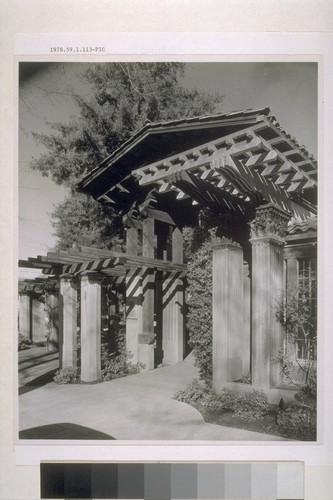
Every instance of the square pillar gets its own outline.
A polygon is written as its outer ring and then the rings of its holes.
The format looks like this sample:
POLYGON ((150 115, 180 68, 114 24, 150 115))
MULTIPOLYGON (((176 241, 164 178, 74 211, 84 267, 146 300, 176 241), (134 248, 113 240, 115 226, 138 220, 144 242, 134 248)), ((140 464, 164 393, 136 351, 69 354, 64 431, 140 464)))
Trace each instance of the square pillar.
POLYGON ((144 363, 146 371, 154 369, 154 355, 155 333, 154 328, 155 296, 155 272, 149 268, 144 268, 142 271, 142 317, 141 315, 142 323, 141 331, 138 336, 138 361, 144 363))
POLYGON ((250 374, 251 370, 251 280, 249 274, 249 267, 247 263, 244 263, 243 268, 243 340, 242 355, 243 375, 250 374))
POLYGON ((76 279, 70 274, 65 274, 60 276, 60 306, 62 309, 62 322, 61 326, 62 330, 62 362, 61 364, 62 368, 67 367, 77 368, 77 301, 78 285, 76 279))
POLYGON ((32 340, 35 342, 46 342, 45 321, 45 316, 44 303, 42 302, 36 296, 32 298, 32 340))
POLYGON ((286 212, 271 204, 256 208, 256 216, 251 225, 252 263, 252 383, 255 388, 265 390, 276 387, 281 383, 278 363, 273 363, 272 358, 276 357, 283 344, 283 335, 282 328, 276 321, 274 307, 284 288, 284 260, 283 250, 287 226, 290 216, 286 212))
POLYGON ((81 381, 86 382, 93 382, 99 380, 101 376, 101 285, 102 277, 96 272, 85 271, 81 276, 81 381))
POLYGON ((183 360, 184 346, 184 286, 183 281, 180 277, 179 273, 175 272, 164 273, 163 285, 162 283, 163 305, 163 339, 162 343, 163 353, 163 364, 174 364, 183 360))
POLYGON ((132 356, 131 362, 136 363, 139 361, 138 352, 139 334, 142 333, 142 281, 140 271, 141 270, 137 269, 128 271, 126 275, 126 349, 132 356))
POLYGON ((227 383, 239 380, 242 376, 243 310, 243 251, 240 245, 225 238, 217 239, 213 247, 213 340, 212 344, 213 348, 213 390, 218 393, 227 383))
POLYGON ((59 292, 56 283, 47 284, 45 291, 45 313, 47 317, 47 329, 46 346, 48 351, 59 350, 59 346, 61 346, 61 332, 59 326, 59 292))
MULTIPOLYGON (((184 314, 184 283, 180 276, 180 273, 174 272, 169 272, 164 274, 163 289, 162 287, 163 298, 163 364, 174 364, 183 360, 184 354, 184 325, 185 321, 184 314)), ((183 263, 183 235, 181 230, 177 227, 172 227, 172 262, 180 264, 183 263)))
POLYGON ((22 335, 31 339, 31 303, 30 294, 26 292, 20 292, 19 297, 19 333, 22 335))

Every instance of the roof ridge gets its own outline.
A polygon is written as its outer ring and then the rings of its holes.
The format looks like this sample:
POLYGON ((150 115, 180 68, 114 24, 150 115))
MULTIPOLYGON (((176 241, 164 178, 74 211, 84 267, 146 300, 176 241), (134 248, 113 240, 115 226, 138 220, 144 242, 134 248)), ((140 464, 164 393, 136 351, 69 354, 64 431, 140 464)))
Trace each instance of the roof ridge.
POLYGON ((219 113, 203 115, 199 115, 194 117, 169 120, 154 122, 148 122, 136 132, 126 141, 117 148, 95 167, 83 175, 77 184, 78 188, 85 179, 96 172, 109 162, 110 159, 118 154, 123 150, 132 142, 139 137, 152 130, 159 127, 165 127, 182 123, 192 123, 213 120, 225 119, 229 117, 237 118, 238 117, 246 117, 254 115, 261 116, 263 115, 268 117, 270 113, 270 107, 265 107, 256 109, 250 108, 242 110, 237 110, 223 113, 219 113))

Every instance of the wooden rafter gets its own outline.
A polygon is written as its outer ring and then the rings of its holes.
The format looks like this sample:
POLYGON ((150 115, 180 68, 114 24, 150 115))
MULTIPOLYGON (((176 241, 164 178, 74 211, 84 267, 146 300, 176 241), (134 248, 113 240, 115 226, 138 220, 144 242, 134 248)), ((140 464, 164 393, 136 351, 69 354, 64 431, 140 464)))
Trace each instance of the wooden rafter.
POLYGON ((188 266, 168 261, 141 256, 130 255, 119 252, 115 252, 99 248, 82 246, 80 250, 75 249, 57 252, 48 252, 47 256, 39 256, 29 263, 29 260, 25 261, 19 261, 19 267, 25 267, 29 264, 37 269, 42 269, 43 274, 71 274, 78 275, 85 271, 96 271, 107 276, 120 277, 125 275, 128 270, 132 269, 136 269, 144 267, 159 271, 163 271, 186 272, 188 266))
MULTIPOLYGON (((180 181, 173 182, 181 172, 186 172, 236 197, 250 202, 261 197, 268 202, 277 203, 285 209, 303 217, 310 212, 315 213, 316 209, 305 197, 303 203, 300 195, 316 188, 316 181, 314 177, 317 168, 316 163, 304 150, 287 137, 273 124, 268 119, 251 127, 245 132, 241 131, 165 159, 145 166, 134 171, 133 175, 137 177, 141 186, 157 184, 160 194, 174 191, 178 200, 191 196, 194 203, 199 203, 200 193, 191 193, 189 189, 182 189, 180 181), (226 170, 232 166, 238 175, 230 176, 226 170), (242 182, 247 184, 245 189, 240 189, 242 182), (270 130, 271 136, 266 132, 270 130)), ((207 201, 205 196, 201 196, 202 203, 207 201)))

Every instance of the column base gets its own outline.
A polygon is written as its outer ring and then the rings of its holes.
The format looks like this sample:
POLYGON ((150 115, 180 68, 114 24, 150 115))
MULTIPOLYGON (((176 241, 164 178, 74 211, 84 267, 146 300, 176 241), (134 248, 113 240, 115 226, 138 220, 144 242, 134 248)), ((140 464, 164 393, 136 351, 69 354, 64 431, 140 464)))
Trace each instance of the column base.
POLYGON ((139 344, 138 347, 138 362, 140 362, 144 364, 145 365, 144 369, 145 371, 154 369, 154 345, 152 344, 139 344))
POLYGON ((242 370, 242 357, 235 357, 233 358, 214 359, 213 364, 213 378, 212 387, 215 392, 221 392, 221 391, 225 384, 231 383, 240 379, 243 375, 242 370))

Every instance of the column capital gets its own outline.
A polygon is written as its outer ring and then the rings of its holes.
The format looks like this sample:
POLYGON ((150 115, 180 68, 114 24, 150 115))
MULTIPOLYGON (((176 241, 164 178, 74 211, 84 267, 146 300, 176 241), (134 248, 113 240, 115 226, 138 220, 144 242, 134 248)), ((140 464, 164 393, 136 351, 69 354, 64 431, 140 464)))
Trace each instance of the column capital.
POLYGON ((256 216, 250 224, 251 234, 251 241, 252 243, 259 239, 268 241, 273 240, 279 243, 284 243, 286 235, 287 226, 291 216, 290 214, 274 204, 266 204, 268 205, 263 205, 256 208, 256 216))
POLYGON ((103 276, 97 271, 83 271, 80 276, 82 281, 92 282, 99 283, 103 280, 104 276, 103 276))
POLYGON ((77 277, 73 274, 71 273, 64 273, 59 276, 61 281, 71 281, 75 279, 77 277))
POLYGON ((239 244, 228 238, 224 237, 217 237, 215 236, 212 240, 212 246, 213 250, 223 249, 224 250, 232 250, 242 252, 243 250, 240 244, 239 244))
POLYGON ((50 278, 46 280, 45 287, 45 291, 49 292, 50 293, 54 293, 58 292, 59 288, 59 282, 54 278, 50 278))

